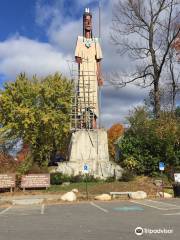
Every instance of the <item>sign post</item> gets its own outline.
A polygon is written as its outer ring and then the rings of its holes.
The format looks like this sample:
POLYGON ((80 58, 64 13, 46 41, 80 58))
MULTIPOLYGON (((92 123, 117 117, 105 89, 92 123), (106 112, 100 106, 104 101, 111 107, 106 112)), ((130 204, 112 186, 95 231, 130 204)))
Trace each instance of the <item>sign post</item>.
POLYGON ((163 199, 164 197, 164 187, 163 176, 163 172, 165 168, 165 166, 164 162, 159 162, 159 170, 161 171, 162 185, 163 199))
POLYGON ((84 164, 83 168, 83 172, 86 176, 86 197, 88 201, 88 183, 87 185, 88 180, 87 182, 88 178, 87 178, 89 171, 89 165, 88 164, 84 164))

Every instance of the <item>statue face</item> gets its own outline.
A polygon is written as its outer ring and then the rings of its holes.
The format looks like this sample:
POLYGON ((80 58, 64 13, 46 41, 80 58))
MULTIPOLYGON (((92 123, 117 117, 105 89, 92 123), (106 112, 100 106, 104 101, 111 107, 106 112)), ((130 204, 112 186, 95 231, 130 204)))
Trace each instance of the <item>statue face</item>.
POLYGON ((91 16, 85 16, 84 21, 84 27, 86 31, 91 31, 92 29, 92 21, 91 16))

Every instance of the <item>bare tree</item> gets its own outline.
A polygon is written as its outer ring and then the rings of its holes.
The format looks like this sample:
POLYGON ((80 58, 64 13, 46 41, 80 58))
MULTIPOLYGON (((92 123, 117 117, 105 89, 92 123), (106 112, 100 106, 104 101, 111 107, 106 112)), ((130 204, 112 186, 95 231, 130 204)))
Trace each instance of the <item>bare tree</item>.
POLYGON ((168 61, 169 69, 169 74, 166 76, 169 76, 168 82, 171 104, 171 111, 175 111, 176 105, 176 97, 177 95, 180 91, 180 82, 179 84, 180 78, 180 74, 179 70, 175 68, 177 64, 176 58, 174 56, 174 51, 172 50, 170 50, 169 55, 169 63, 168 61))
POLYGON ((180 32, 180 28, 177 24, 180 18, 180 0, 118 0, 114 7, 113 16, 114 16, 112 30, 113 28, 112 37, 113 41, 116 45, 120 54, 128 54, 136 63, 134 71, 125 78, 120 77, 118 81, 118 85, 125 86, 129 83, 134 83, 144 87, 153 86, 154 113, 156 118, 159 117, 161 105, 160 102, 160 81, 163 81, 163 73, 165 65, 169 58, 169 52, 174 41, 180 32))

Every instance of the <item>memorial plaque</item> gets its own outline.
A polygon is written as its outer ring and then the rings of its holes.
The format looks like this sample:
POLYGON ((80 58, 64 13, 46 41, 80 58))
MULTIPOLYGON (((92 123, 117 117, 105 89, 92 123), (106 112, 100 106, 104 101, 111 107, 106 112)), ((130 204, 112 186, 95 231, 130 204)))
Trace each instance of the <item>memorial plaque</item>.
POLYGON ((21 188, 46 188, 50 186, 50 174, 28 174, 30 175, 26 175, 22 176, 21 181, 21 188))
POLYGON ((14 188, 15 186, 15 174, 0 174, 0 188, 14 188))

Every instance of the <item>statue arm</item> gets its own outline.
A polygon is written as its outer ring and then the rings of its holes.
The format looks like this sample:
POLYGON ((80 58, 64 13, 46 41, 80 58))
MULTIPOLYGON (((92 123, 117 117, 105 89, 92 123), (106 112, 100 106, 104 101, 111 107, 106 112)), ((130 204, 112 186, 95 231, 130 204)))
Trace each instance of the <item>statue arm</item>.
POLYGON ((102 76, 101 65, 101 59, 98 59, 97 62, 97 76, 98 86, 103 86, 104 81, 102 76))

